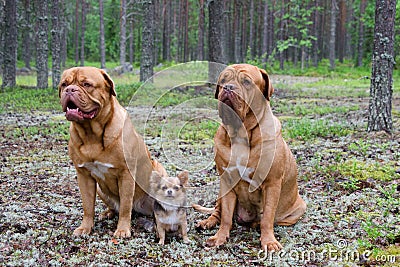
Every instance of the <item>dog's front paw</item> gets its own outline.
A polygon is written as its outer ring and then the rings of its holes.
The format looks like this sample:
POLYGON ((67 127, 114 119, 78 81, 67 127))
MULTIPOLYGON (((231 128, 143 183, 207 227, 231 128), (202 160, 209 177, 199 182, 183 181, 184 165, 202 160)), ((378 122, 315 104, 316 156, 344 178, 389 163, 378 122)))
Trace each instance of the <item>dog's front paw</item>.
POLYGON ((214 217, 210 217, 197 223, 196 228, 197 229, 211 229, 215 227, 218 223, 219 221, 214 217))
POLYGON ((219 246, 223 244, 227 241, 228 236, 226 235, 220 234, 217 232, 214 236, 210 238, 206 241, 206 245, 209 247, 214 247, 219 246))
POLYGON ((272 241, 271 239, 263 240, 261 243, 262 249, 267 252, 268 251, 278 251, 282 249, 283 247, 274 237, 272 241))
POLYGON ((127 228, 127 229, 118 228, 114 233, 114 237, 121 238, 127 238, 131 237, 131 233, 130 229, 127 228))
POLYGON ((81 226, 77 228, 76 228, 73 233, 74 236, 89 235, 91 231, 91 227, 87 227, 81 226))

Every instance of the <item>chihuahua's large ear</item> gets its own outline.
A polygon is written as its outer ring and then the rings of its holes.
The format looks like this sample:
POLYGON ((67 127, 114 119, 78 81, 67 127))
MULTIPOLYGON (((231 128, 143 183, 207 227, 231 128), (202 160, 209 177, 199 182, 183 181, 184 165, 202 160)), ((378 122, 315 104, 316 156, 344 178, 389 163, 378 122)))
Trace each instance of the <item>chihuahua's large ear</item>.
POLYGON ((161 176, 159 172, 156 171, 152 171, 152 173, 150 177, 150 182, 153 183, 159 184, 161 181, 162 176, 161 176))
POLYGON ((111 78, 104 70, 100 69, 100 71, 103 76, 106 83, 106 85, 110 90, 110 94, 116 96, 115 86, 113 80, 111 78))
POLYGON ((274 89, 272 85, 268 75, 266 71, 263 69, 259 69, 264 80, 265 84, 264 83, 263 93, 264 97, 269 101, 274 91, 274 89))
POLYGON ((181 185, 186 186, 188 182, 188 171, 184 170, 186 171, 183 171, 177 175, 177 176, 180 181, 181 185))

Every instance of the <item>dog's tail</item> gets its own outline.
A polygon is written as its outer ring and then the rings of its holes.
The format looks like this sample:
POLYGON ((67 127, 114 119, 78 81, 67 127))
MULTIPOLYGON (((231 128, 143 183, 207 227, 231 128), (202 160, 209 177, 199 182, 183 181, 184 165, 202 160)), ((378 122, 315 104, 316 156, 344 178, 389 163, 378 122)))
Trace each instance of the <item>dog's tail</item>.
POLYGON ((212 214, 214 212, 215 208, 210 208, 204 207, 200 205, 196 204, 192 204, 192 206, 195 210, 205 214, 212 214))

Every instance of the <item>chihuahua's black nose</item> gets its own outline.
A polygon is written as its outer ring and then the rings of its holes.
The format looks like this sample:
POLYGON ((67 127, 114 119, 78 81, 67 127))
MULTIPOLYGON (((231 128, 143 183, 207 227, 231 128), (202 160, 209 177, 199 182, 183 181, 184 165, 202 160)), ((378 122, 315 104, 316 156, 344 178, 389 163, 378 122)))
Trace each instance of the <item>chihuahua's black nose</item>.
POLYGON ((172 195, 173 191, 170 189, 168 189, 167 192, 168 195, 172 195))

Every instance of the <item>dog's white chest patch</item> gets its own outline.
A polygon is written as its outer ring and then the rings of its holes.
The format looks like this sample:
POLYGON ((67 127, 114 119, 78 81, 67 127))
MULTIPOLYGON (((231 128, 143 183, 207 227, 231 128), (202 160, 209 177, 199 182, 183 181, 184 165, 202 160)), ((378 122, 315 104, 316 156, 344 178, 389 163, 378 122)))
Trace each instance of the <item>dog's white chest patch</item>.
POLYGON ((176 225, 180 224, 179 215, 177 211, 170 211, 170 215, 169 213, 168 216, 162 217, 159 218, 160 222, 164 224, 172 225, 176 225))
POLYGON ((85 168, 89 171, 90 171, 92 176, 95 176, 104 180, 105 178, 105 174, 107 174, 109 169, 114 167, 112 164, 108 163, 104 163, 97 161, 93 161, 95 162, 86 162, 82 164, 80 164, 77 166, 81 168, 85 168))
POLYGON ((255 185, 255 181, 252 180, 249 176, 254 170, 254 168, 248 167, 240 164, 240 160, 237 160, 236 165, 227 167, 222 167, 224 171, 226 171, 231 178, 233 176, 235 171, 238 171, 240 178, 245 181, 253 185, 254 186, 255 185))

